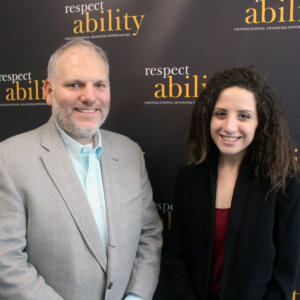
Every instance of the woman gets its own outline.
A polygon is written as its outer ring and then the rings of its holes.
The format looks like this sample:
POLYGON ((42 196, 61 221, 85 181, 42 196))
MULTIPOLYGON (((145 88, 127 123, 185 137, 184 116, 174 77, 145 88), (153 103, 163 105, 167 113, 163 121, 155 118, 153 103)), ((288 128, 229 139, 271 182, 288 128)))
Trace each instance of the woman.
POLYGON ((281 102, 266 83, 256 72, 253 67, 231 69, 216 74, 212 77, 194 105, 188 136, 188 144, 190 164, 180 170, 176 180, 175 201, 175 208, 170 241, 168 248, 169 253, 167 261, 168 271, 182 299, 263 300, 291 299, 299 264, 300 242, 300 186, 297 178, 298 166, 294 156, 281 102))

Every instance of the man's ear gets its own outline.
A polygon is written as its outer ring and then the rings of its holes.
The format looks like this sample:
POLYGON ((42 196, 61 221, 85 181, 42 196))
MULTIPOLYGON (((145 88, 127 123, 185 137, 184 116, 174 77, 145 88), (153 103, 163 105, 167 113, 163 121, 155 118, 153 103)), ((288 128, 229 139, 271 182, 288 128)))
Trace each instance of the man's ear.
POLYGON ((46 79, 45 83, 44 81, 44 86, 43 86, 45 94, 46 99, 46 103, 50 106, 52 106, 53 100, 53 86, 51 81, 49 80, 51 79, 46 79))

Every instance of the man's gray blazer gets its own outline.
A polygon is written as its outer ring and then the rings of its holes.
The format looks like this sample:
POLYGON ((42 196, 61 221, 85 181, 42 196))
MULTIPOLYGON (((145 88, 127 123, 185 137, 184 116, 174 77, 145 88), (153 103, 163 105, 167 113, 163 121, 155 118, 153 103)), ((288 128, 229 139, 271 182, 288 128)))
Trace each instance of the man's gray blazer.
POLYGON ((152 196, 152 192, 140 148, 132 141, 121 135, 101 130, 103 152, 100 159, 105 193, 108 231, 108 255, 106 255, 98 229, 81 184, 52 118, 49 122, 37 129, 14 137, 0 143, 0 299, 29 300, 65 299, 72 300, 120 300, 128 293, 134 293, 148 300, 152 298, 158 280, 161 243, 161 225, 152 196))

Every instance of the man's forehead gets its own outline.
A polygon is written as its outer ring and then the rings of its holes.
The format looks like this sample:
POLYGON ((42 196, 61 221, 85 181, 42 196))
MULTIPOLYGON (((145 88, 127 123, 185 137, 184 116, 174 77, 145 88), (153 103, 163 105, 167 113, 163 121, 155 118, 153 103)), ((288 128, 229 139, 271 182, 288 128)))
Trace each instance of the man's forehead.
POLYGON ((56 68, 57 76, 61 75, 66 76, 76 72, 79 76, 83 71, 83 73, 87 72, 91 72, 92 70, 97 73, 102 73, 104 70, 108 77, 108 68, 106 63, 102 57, 92 48, 86 46, 78 45, 72 46, 64 51, 58 59, 57 61, 56 68))
POLYGON ((103 58, 93 49, 84 45, 74 45, 64 50, 58 59, 58 62, 67 59, 73 60, 71 59, 76 59, 83 56, 94 56, 94 58, 98 59, 104 62, 103 58))

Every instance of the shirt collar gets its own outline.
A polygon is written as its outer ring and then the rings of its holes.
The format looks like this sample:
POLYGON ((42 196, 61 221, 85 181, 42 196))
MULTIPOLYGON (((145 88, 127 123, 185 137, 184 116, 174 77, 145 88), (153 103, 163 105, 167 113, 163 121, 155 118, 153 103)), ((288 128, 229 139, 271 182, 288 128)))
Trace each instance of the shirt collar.
MULTIPOLYGON (((80 153, 82 149, 87 146, 81 144, 72 138, 55 122, 58 131, 66 147, 72 158, 72 159, 76 159, 80 153)), ((98 160, 102 152, 102 142, 100 132, 101 131, 97 130, 93 137, 93 145, 91 153, 95 152, 96 154, 98 160)))

